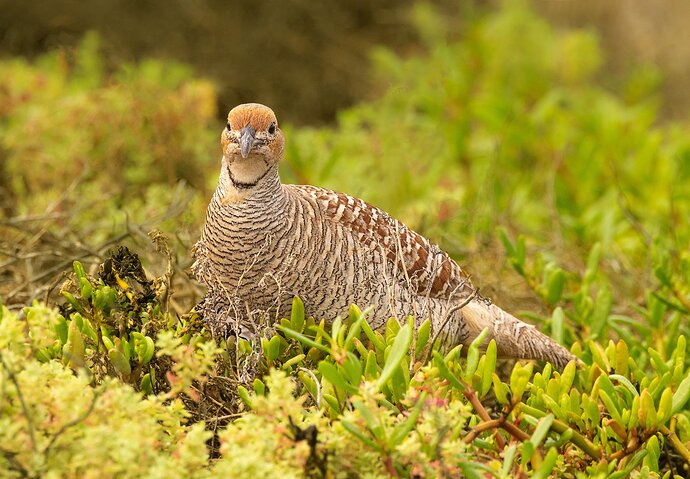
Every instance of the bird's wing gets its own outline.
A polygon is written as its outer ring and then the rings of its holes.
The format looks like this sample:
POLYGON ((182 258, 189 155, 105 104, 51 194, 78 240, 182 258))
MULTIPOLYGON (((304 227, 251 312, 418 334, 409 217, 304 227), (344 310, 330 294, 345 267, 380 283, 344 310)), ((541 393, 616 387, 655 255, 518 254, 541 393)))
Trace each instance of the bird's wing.
POLYGON ((418 295, 438 299, 466 299, 474 295, 475 291, 469 279, 456 262, 436 245, 381 210, 361 200, 345 194, 307 185, 286 185, 312 198, 316 202, 326 218, 349 229, 357 240, 372 249, 380 249, 384 258, 392 264, 418 295))

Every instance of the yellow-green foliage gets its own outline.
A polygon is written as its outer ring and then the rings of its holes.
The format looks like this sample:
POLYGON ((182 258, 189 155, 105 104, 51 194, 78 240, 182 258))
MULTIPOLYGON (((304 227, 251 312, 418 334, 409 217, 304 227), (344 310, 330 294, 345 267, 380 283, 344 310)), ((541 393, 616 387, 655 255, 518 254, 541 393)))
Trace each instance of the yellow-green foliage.
MULTIPOLYGON (((477 244, 495 237, 495 225, 508 225, 530 235, 531 240, 549 248, 566 245, 559 253, 584 255, 594 242, 602 240, 606 253, 623 252, 629 267, 643 263, 648 248, 630 215, 639 218, 651 237, 660 236, 669 241, 668 231, 679 223, 673 211, 687 211, 690 194, 689 139, 677 127, 657 124, 654 75, 645 68, 631 78, 624 95, 613 95, 592 81, 602 57, 595 33, 584 31, 557 32, 517 2, 507 2, 502 13, 479 18, 464 25, 460 41, 449 40, 442 27, 445 21, 427 7, 414 11, 428 45, 428 54, 403 60, 389 51, 376 50, 373 58, 381 83, 390 86, 381 98, 361 104, 340 114, 338 128, 298 132, 289 138, 288 153, 295 178, 358 194, 407 220, 410 225, 441 237, 453 236, 450 246, 460 243, 472 252, 477 244)), ((681 227, 681 247, 688 239, 688 231, 681 227)))
MULTIPOLYGON (((432 362, 416 361, 411 369, 407 355, 412 327, 391 322, 385 335, 370 330, 362 313, 353 306, 350 317, 328 329, 304 317, 298 299, 291 319, 282 321, 281 330, 294 340, 274 336, 266 344, 277 341, 284 344, 267 378, 254 380, 254 393, 240 393, 251 410, 219 430, 212 426, 221 417, 208 414, 206 424, 191 414, 181 399, 203 401, 204 386, 220 379, 230 382, 227 369, 213 365, 216 346, 194 334, 173 338, 170 331, 160 332, 156 346, 158 358, 170 357, 168 380, 153 380, 157 394, 141 395, 123 379, 94 377, 101 360, 108 361, 107 341, 95 342, 85 333, 75 330, 83 345, 79 364, 74 363, 74 350, 59 346, 57 358, 49 359, 42 352, 53 344, 66 345, 75 338, 65 339, 59 329, 65 319, 53 310, 37 305, 25 309, 23 319, 4 308, 0 311, 0 477, 226 477, 276 476, 281 477, 382 477, 413 474, 423 477, 476 476, 481 470, 502 477, 517 469, 542 477, 554 470, 559 474, 574 473, 585 464, 591 476, 618 469, 622 477, 634 470, 657 477, 663 443, 687 460, 690 423, 685 405, 690 397, 690 371, 686 363, 686 341, 682 335, 668 359, 655 354, 649 363, 630 357, 622 340, 605 348, 591 342, 587 349, 595 361, 578 372, 573 362, 561 374, 548 367, 534 375, 532 365, 515 367, 507 383, 495 375, 496 350, 492 342, 483 357, 478 353, 484 334, 468 348, 466 361, 458 358, 459 347, 444 356, 434 350, 432 362), (215 429, 220 446, 216 460, 209 460, 208 443, 215 429), (491 420, 483 405, 492 386, 497 402, 491 420), (510 437, 521 441, 508 446, 510 437)), ((430 346, 422 331, 414 336, 420 358, 430 346)), ((75 324, 78 313, 72 313, 68 328, 75 324)))
MULTIPOLYGON (((124 65, 114 72, 107 72, 98 52, 98 37, 89 35, 72 57, 60 52, 44 55, 35 65, 19 59, 0 63, 0 144, 7 153, 4 166, 17 214, 38 214, 68 211, 78 213, 72 220, 81 227, 110 226, 113 220, 124 221, 123 209, 134 222, 150 221, 182 193, 173 187, 182 180, 198 188, 203 188, 209 173, 215 166, 211 156, 216 135, 208 128, 216 114, 216 98, 214 89, 210 82, 193 78, 188 68, 173 63, 150 60, 134 65, 124 65)), ((203 214, 203 209, 198 207, 196 214, 203 214)))
POLYGON ((0 311, 0 388, 2 392, 0 399, 0 477, 91 477, 95 478, 131 476, 152 477, 187 477, 208 462, 205 441, 209 435, 200 424, 190 427, 183 426, 187 414, 179 401, 165 402, 154 396, 144 399, 130 387, 108 377, 96 385, 85 369, 76 373, 56 360, 41 362, 36 357, 39 349, 56 341, 52 330, 57 323, 57 312, 37 306, 28 311, 28 321, 23 321, 3 307, 0 311))
MULTIPOLYGON (((428 321, 415 334, 407 317, 389 321, 385 331, 371 331, 364 314, 354 305, 346 318, 306 318, 300 299, 294 301, 292 315, 253 343, 235 337, 217 346, 194 314, 175 314, 165 276, 149 283, 137 269, 90 276, 78 261, 62 290, 59 311, 38 303, 18 311, 0 310, 0 477, 529 477, 686 477, 690 458, 690 362, 686 338, 690 335, 690 137, 684 127, 657 119, 656 71, 643 67, 613 93, 595 82, 604 56, 592 31, 556 31, 519 2, 507 2, 499 11, 467 18, 458 34, 429 5, 418 6, 413 13, 427 52, 405 59, 382 49, 372 55, 382 87, 380 97, 342 112, 335 127, 299 129, 285 125, 289 137, 282 176, 363 196, 441 242, 446 249, 484 271, 513 268, 517 274, 502 283, 523 286, 533 300, 530 317, 583 361, 560 372, 531 363, 517 364, 507 376, 498 369, 495 344, 480 351, 483 338, 443 355, 434 347, 428 321)), ((207 181, 212 182, 217 163, 214 89, 179 66, 153 60, 107 72, 91 36, 74 56, 54 52, 33 63, 17 60, 0 61, 0 140, 5 158, 0 186, 10 187, 14 213, 58 214, 44 229, 58 236, 77 235, 80 249, 99 245, 102 237, 123 232, 126 219, 174 231, 201 226, 207 181), (182 177, 193 187, 171 187, 182 177), (196 198, 184 214, 186 193, 196 198)), ((193 296, 193 285, 174 293, 193 296)))

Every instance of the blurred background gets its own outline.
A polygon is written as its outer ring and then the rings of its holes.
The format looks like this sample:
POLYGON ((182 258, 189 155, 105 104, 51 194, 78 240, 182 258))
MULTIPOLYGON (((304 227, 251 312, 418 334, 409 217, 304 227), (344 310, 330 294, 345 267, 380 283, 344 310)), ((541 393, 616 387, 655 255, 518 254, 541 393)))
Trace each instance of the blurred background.
MULTIPOLYGON (((192 67, 196 74, 212 80, 216 87, 219 114, 236 104, 255 99, 274 106, 283 119, 298 124, 317 124, 332 122, 339 109, 380 94, 382 85, 373 81, 370 72, 372 47, 386 46, 405 56, 419 53, 422 48, 410 12, 416 2, 409 0, 332 0, 321 2, 301 0, 267 0, 259 2, 229 2, 221 0, 170 1, 98 0, 87 2, 76 0, 40 0, 33 2, 0 0, 0 55, 34 58, 52 49, 75 49, 87 32, 96 32, 100 35, 103 60, 109 70, 125 62, 134 62, 153 57, 178 61, 192 67)), ((558 27, 580 27, 598 31, 606 54, 600 81, 614 89, 627 73, 641 64, 657 66, 663 74, 664 115, 683 115, 690 103, 690 46, 690 5, 684 0, 613 0, 608 2, 563 0, 534 0, 531 5, 550 22, 558 27)), ((442 12, 453 30, 459 31, 482 11, 499 8, 501 2, 438 0, 429 3, 442 12)))
POLYGON ((168 260, 163 247, 146 236, 154 229, 163 232, 176 271, 173 307, 180 313, 188 311, 202 292, 188 276, 192 247, 200 232, 219 166, 218 138, 228 109, 241 102, 258 101, 274 107, 289 140, 281 172, 284 181, 315 184, 357 195, 384 209, 438 243, 470 271, 485 295, 547 323, 562 306, 574 328, 559 327, 556 337, 598 337, 611 328, 623 336, 638 304, 666 290, 665 303, 683 309, 690 277, 688 212, 690 208, 690 140, 687 111, 690 106, 690 4, 682 0, 548 1, 339 1, 269 0, 257 2, 121 0, 83 2, 75 0, 21 2, 0 0, 0 271, 0 299, 12 308, 54 295, 75 258, 94 268, 115 245, 126 244, 139 254, 152 275, 163 274, 168 260))

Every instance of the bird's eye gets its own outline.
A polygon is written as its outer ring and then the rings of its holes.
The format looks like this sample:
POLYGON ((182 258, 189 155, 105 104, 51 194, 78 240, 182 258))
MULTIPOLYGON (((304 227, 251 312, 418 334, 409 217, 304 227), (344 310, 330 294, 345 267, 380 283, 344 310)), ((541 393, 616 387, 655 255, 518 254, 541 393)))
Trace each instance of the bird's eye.
POLYGON ((269 126, 268 131, 268 133, 272 135, 275 134, 276 130, 276 125, 277 124, 273 123, 269 126))
POLYGON ((226 127, 228 131, 231 131, 232 129, 230 122, 227 122, 226 127))

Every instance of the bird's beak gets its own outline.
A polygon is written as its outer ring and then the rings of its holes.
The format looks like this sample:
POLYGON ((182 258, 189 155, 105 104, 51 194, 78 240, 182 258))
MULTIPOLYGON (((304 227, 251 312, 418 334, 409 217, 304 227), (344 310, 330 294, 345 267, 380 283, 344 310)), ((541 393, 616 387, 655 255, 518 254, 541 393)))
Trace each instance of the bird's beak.
POLYGON ((243 158, 247 158, 252 147, 255 139, 256 130, 252 126, 248 125, 240 130, 240 137, 239 141, 241 154, 243 158))

